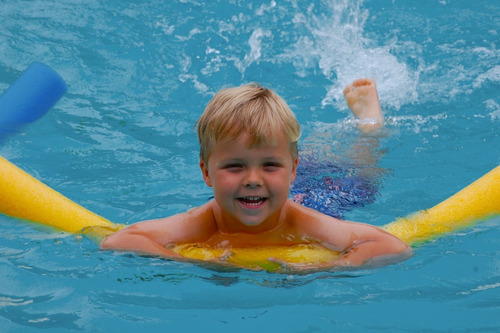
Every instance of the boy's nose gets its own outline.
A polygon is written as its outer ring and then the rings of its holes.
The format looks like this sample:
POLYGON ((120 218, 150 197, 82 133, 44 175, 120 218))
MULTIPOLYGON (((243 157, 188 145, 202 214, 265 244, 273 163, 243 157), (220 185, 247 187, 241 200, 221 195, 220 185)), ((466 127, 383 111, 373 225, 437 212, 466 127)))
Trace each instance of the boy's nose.
POLYGON ((257 188, 261 186, 261 184, 257 182, 247 182, 246 184, 245 182, 245 187, 250 188, 257 188))
POLYGON ((244 182, 244 186, 250 188, 254 188, 259 187, 262 185, 262 181, 260 176, 258 173, 258 172, 250 170, 244 182))

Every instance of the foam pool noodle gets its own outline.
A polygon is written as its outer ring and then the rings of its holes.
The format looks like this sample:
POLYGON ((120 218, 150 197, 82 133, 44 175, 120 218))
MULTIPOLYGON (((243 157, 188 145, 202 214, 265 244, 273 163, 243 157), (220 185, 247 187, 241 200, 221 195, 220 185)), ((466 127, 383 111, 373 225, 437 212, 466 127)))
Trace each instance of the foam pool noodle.
POLYGON ((100 239, 120 229, 123 226, 111 222, 104 218, 82 207, 25 172, 16 166, 0 156, 0 212, 7 215, 53 227, 60 230, 76 234, 82 233, 92 237, 100 239))
POLYGON ((53 70, 49 67, 39 62, 33 62, 21 75, 0 97, 0 143, 8 136, 19 132, 23 126, 40 118, 47 113, 64 94, 66 91, 67 87, 63 79, 53 70))
POLYGON ((429 209, 420 211, 405 217, 400 218, 384 226, 383 229, 396 236, 410 245, 415 245, 430 240, 489 218, 496 216, 500 214, 500 166, 498 166, 474 182, 440 203, 429 209))

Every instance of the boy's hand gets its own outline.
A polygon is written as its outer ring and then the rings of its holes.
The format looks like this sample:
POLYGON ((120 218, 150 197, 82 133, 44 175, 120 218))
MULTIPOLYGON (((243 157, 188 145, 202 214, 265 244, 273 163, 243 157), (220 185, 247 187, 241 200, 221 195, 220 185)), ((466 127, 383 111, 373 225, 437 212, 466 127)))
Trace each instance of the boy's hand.
POLYGON ((350 266, 340 260, 332 262, 328 262, 319 264, 299 263, 291 263, 281 259, 277 258, 270 257, 268 260, 271 262, 279 264, 283 268, 275 271, 279 273, 304 274, 315 273, 313 272, 329 271, 346 269, 350 266))

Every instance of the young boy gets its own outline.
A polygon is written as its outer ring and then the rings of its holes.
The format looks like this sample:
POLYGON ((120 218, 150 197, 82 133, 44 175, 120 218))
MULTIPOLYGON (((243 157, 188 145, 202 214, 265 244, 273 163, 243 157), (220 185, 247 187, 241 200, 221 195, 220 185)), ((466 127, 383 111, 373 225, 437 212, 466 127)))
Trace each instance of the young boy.
MULTIPOLYGON (((190 211, 165 218, 137 223, 115 233, 102 241, 101 248, 135 252, 141 254, 157 255, 168 258, 181 259, 180 255, 170 250, 178 244, 202 242, 210 246, 226 248, 260 246, 283 246, 310 243, 315 243, 342 254, 337 260, 317 266, 305 264, 291 264, 282 262, 283 267, 291 271, 379 266, 404 260, 412 254, 411 248, 397 238, 371 225, 342 221, 301 205, 288 199, 290 187, 295 178, 298 161, 297 141, 300 135, 300 126, 285 101, 272 91, 254 84, 222 90, 215 95, 198 121, 198 136, 200 143, 200 166, 205 183, 213 189, 215 199, 190 211)), ((370 134, 375 132, 384 124, 374 80, 361 79, 348 86, 344 93, 351 110, 360 120, 359 128, 363 133, 370 134)))

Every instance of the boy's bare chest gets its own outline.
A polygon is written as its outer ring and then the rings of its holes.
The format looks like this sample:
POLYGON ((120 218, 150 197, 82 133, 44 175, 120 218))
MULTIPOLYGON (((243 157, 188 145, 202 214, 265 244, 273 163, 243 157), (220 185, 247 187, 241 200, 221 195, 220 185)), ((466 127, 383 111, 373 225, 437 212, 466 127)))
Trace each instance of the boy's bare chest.
POLYGON ((264 246, 288 246, 300 244, 310 243, 310 240, 293 230, 280 230, 282 229, 273 231, 255 234, 241 233, 225 233, 217 232, 204 242, 208 247, 231 248, 264 246))

